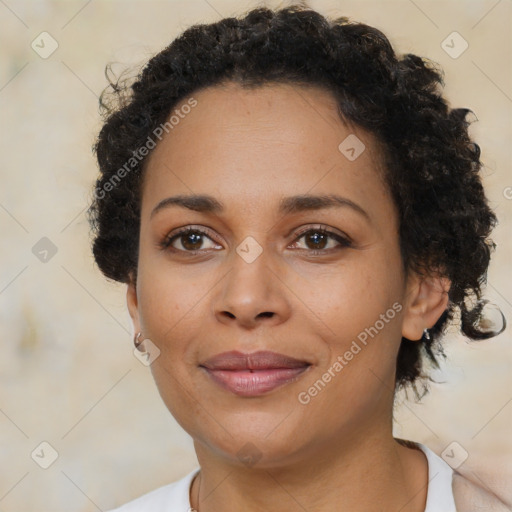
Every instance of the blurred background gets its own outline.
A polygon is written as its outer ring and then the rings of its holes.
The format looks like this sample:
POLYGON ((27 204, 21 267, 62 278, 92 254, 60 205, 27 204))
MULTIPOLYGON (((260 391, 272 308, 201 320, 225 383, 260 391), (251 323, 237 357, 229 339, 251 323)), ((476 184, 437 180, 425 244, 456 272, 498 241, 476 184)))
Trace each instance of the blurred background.
MULTIPOLYGON (((190 25, 242 13, 259 5, 284 6, 290 3, 216 0, 152 1, 32 1, 0 0, 0 327, 0 512, 106 510, 185 475, 197 465, 192 442, 167 411, 156 390, 149 369, 133 356, 132 328, 125 304, 125 287, 105 280, 91 259, 89 227, 85 215, 97 169, 91 148, 101 124, 97 98, 105 86, 104 65, 112 62, 116 71, 142 64, 190 25)), ((501 221, 493 235, 498 247, 492 258, 485 296, 497 305, 512 324, 512 173, 511 142, 512 138, 511 41, 512 3, 508 0, 428 1, 424 0, 372 1, 311 1, 307 4, 328 16, 347 16, 382 29, 400 53, 410 52, 433 59, 445 69, 446 95, 453 106, 473 109, 478 120, 470 129, 482 150, 483 176, 490 203, 501 221)), ((438 382, 420 403, 415 403, 413 394, 398 396, 395 417, 395 436, 423 442, 439 454, 453 453, 461 472, 511 502, 512 453, 512 327, 489 341, 470 342, 453 331, 446 339, 447 360, 433 375, 438 382)))

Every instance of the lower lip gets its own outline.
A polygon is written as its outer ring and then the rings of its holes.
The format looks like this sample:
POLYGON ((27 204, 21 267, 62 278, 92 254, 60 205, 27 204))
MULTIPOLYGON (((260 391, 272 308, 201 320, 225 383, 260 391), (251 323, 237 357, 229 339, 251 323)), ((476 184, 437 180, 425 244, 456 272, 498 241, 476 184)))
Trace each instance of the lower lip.
POLYGON ((205 368, 206 371, 217 384, 237 395, 247 397, 255 397, 271 391, 283 385, 296 380, 310 366, 305 366, 298 368, 255 370, 254 371, 244 370, 237 371, 231 370, 213 370, 205 368))

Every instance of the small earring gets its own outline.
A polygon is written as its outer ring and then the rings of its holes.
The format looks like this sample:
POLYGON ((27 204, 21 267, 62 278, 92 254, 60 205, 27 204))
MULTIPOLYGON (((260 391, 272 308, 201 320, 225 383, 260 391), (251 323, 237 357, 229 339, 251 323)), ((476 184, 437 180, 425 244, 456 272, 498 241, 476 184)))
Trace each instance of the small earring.
POLYGON ((428 330, 429 329, 424 329, 424 333, 423 333, 425 338, 428 340, 430 340, 430 334, 428 330))
POLYGON ((139 340, 139 338, 142 334, 142 332, 138 332, 134 337, 133 342, 136 349, 139 349, 140 344, 143 343, 144 340, 139 340))

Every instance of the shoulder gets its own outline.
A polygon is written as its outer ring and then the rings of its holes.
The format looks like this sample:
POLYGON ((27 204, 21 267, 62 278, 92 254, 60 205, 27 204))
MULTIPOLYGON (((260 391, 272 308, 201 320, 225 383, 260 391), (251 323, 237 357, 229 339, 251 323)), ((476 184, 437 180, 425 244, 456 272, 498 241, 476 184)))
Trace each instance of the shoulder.
POLYGON ((109 512, 187 512, 190 506, 189 497, 189 490, 192 481, 199 469, 197 468, 179 480, 154 490, 135 499, 115 509, 108 511, 109 512))
POLYGON ((474 512, 478 511, 493 512, 512 512, 511 502, 507 503, 505 490, 509 487, 506 482, 496 477, 497 471, 484 473, 484 479, 488 485, 472 470, 464 466, 454 469, 449 466, 446 461, 426 446, 420 443, 411 443, 411 445, 420 448, 427 457, 429 468, 429 481, 426 512, 436 512, 440 510, 447 510, 459 512, 474 512))
POLYGON ((512 507, 506 504, 492 492, 487 490, 481 485, 471 480, 467 477, 455 471, 453 477, 453 493, 457 512, 473 512, 476 510, 484 510, 487 512, 510 512, 512 507))

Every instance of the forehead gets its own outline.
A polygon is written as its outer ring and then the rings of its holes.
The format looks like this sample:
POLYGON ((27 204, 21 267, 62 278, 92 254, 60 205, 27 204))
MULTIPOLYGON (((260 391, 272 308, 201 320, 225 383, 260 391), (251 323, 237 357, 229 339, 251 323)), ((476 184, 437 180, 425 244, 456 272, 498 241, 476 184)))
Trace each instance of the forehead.
POLYGON ((386 195, 386 188, 383 182, 382 155, 380 146, 372 135, 359 127, 347 124, 340 117, 335 97, 323 88, 292 84, 271 84, 248 89, 232 82, 198 91, 177 105, 171 114, 175 116, 173 126, 157 145, 150 156, 146 168, 143 199, 143 211, 167 195, 201 193, 217 196, 229 206, 231 198, 239 206, 262 205, 261 200, 305 193, 336 193, 351 194, 355 197, 382 197, 386 195), (184 104, 191 104, 191 97, 196 102, 194 107, 181 110, 184 104))

